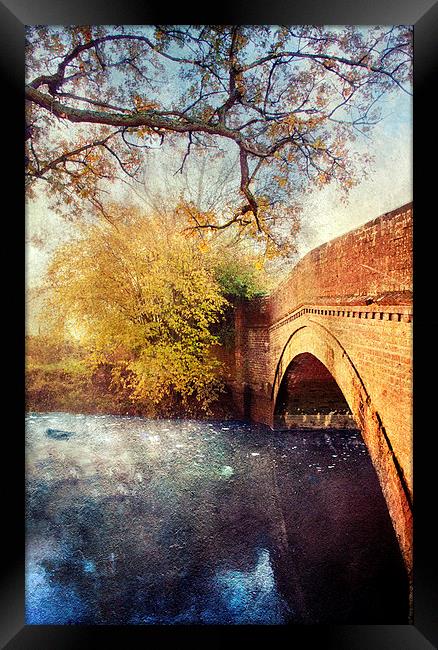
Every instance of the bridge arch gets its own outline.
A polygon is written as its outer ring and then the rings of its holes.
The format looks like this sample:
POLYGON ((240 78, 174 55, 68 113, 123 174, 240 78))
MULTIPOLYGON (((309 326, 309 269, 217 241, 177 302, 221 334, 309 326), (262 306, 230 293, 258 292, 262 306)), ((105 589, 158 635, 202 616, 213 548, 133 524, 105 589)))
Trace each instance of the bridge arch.
POLYGON ((350 409, 340 388, 334 378, 325 365, 309 352, 302 352, 293 358, 283 375, 275 402, 273 424, 274 428, 326 427, 333 428, 358 428, 350 409))
POLYGON ((412 571, 412 549, 411 542, 412 520, 412 506, 410 493, 402 470, 393 449, 378 412, 374 406, 372 397, 347 351, 335 335, 326 327, 308 317, 300 320, 300 324, 289 336, 281 352, 275 371, 271 394, 272 422, 280 387, 286 372, 293 360, 304 353, 311 354, 325 366, 339 387, 361 432, 377 474, 409 573, 412 571))

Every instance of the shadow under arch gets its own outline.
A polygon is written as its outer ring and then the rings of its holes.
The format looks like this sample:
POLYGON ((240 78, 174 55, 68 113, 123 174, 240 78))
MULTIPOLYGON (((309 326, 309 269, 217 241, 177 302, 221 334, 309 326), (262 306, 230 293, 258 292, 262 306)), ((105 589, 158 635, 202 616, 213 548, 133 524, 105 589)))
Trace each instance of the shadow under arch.
POLYGON ((285 371, 278 391, 274 409, 273 423, 275 429, 301 428, 359 429, 345 398, 334 378, 325 365, 309 352, 300 352, 290 363, 285 371))
POLYGON ((283 348, 276 368, 271 395, 272 421, 274 421, 275 408, 281 384, 287 370, 292 361, 301 354, 308 353, 312 355, 327 368, 342 393, 354 419, 360 429, 378 477, 382 490, 408 572, 410 582, 412 585, 412 498, 401 466, 395 454, 391 443, 390 436, 383 425, 381 417, 373 405, 373 400, 350 356, 338 339, 326 327, 308 317, 289 337, 283 348))

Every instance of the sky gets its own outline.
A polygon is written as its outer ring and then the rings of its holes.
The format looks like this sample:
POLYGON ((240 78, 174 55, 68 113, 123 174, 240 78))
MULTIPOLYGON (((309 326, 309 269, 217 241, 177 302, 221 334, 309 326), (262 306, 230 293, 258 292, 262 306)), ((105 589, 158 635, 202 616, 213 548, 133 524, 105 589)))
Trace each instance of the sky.
MULTIPOLYGON (((364 180, 351 190, 346 204, 341 203, 339 190, 333 184, 314 191, 303 199, 303 211, 301 216, 302 230, 298 238, 298 256, 301 257, 314 248, 412 200, 412 98, 406 95, 396 95, 388 103, 384 118, 374 129, 370 138, 363 138, 357 143, 358 149, 365 149, 374 156, 374 162, 364 180)), ((75 234, 74 227, 50 210, 42 196, 38 201, 28 202, 26 208, 26 221, 28 240, 35 236, 44 241, 43 247, 28 243, 26 248, 27 268, 27 281, 30 286, 38 283, 52 252, 58 244, 75 234)), ((150 190, 160 182, 153 175, 154 163, 146 160, 147 176, 146 189, 150 190)))
POLYGON ((412 97, 405 94, 395 96, 387 102, 384 119, 375 127, 370 138, 358 142, 358 149, 365 149, 374 156, 374 161, 365 179, 350 191, 347 205, 341 203, 338 190, 332 184, 314 192, 305 201, 304 211, 302 216, 303 228, 299 247, 301 256, 310 250, 363 224, 385 213, 395 209, 413 200, 412 169, 412 97))
MULTIPOLYGON (((298 259, 314 248, 412 200, 412 97, 402 92, 388 95, 383 106, 383 119, 371 132, 368 137, 360 136, 354 145, 358 151, 365 151, 373 156, 374 160, 368 171, 367 177, 350 191, 347 203, 341 203, 339 190, 334 183, 312 191, 303 198, 301 220, 302 227, 297 239, 298 259)), ((26 281, 29 288, 38 284, 54 250, 75 233, 74 226, 63 220, 49 208, 44 196, 26 204, 26 281)), ((146 160, 145 193, 147 197, 160 184, 160 152, 155 152, 146 160)), ((167 178, 177 189, 182 179, 168 174, 167 178)), ((175 163, 177 169, 181 162, 179 158, 175 163)), ((165 166, 172 162, 172 153, 165 166)))

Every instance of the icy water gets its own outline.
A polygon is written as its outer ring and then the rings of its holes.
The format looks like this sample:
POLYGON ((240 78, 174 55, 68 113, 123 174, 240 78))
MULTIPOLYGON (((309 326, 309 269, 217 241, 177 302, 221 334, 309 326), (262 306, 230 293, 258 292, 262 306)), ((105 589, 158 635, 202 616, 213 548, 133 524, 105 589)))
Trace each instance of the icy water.
POLYGON ((26 573, 26 623, 31 624, 286 624, 314 623, 389 624, 408 623, 408 587, 403 565, 378 481, 359 431, 338 431, 328 430, 273 432, 265 427, 239 422, 207 422, 184 420, 149 420, 136 417, 51 413, 26 416, 26 492, 27 496, 26 573))

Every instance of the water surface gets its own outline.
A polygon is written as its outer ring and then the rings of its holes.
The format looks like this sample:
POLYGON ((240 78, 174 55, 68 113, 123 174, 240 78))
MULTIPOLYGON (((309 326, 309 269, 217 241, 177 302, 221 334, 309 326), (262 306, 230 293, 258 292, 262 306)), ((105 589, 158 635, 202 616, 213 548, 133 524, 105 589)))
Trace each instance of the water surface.
POLYGON ((359 431, 326 430, 274 432, 263 426, 231 421, 150 420, 139 417, 51 413, 26 416, 26 491, 27 497, 26 624, 273 624, 308 623, 395 624, 408 622, 407 580, 383 496, 359 431), (72 435, 54 437, 48 429, 60 430, 72 435))

